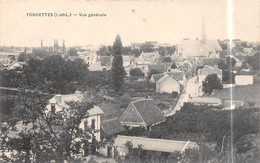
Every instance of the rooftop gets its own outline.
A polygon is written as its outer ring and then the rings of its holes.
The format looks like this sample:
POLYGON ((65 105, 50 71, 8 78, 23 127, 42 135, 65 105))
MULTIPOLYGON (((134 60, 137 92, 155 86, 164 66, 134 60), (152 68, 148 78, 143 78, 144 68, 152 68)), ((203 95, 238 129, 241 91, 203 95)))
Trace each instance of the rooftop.
POLYGON ((199 147, 197 143, 188 141, 178 141, 163 139, 157 139, 138 137, 128 136, 124 136, 118 135, 116 139, 115 140, 115 146, 124 147, 125 147, 125 145, 129 140, 133 144, 133 148, 137 148, 139 144, 140 146, 141 144, 144 150, 148 150, 162 152, 167 152, 172 153, 177 151, 182 152, 186 151, 184 150, 186 149, 197 148, 199 147))

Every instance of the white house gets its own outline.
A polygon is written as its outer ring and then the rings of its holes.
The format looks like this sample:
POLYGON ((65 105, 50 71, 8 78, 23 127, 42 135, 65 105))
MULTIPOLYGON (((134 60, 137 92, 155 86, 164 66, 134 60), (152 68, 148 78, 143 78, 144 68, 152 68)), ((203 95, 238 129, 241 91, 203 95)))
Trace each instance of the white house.
POLYGON ((11 63, 8 67, 8 70, 12 70, 17 68, 21 68, 27 63, 25 62, 15 62, 11 63))
POLYGON ((142 52, 141 55, 137 58, 135 58, 135 62, 137 62, 139 64, 149 64, 156 63, 159 58, 160 58, 160 53, 159 55, 158 51, 156 52, 142 52))
POLYGON ((201 85, 203 80, 204 81, 207 76, 211 74, 217 74, 218 78, 220 78, 221 82, 222 80, 222 70, 220 69, 216 66, 212 67, 212 66, 205 65, 204 68, 198 70, 198 74, 199 82, 201 85))
POLYGON ((251 75, 236 75, 235 78, 235 84, 238 85, 252 85, 253 83, 253 76, 251 75))
POLYGON ((166 74, 156 82, 156 92, 163 93, 167 93, 178 92, 179 95, 180 93, 180 83, 172 77, 167 74, 166 74))
POLYGON ((90 64, 88 69, 91 71, 103 71, 103 69, 101 65, 101 62, 96 62, 92 64, 90 64))
POLYGON ((199 147, 197 143, 196 142, 186 141, 179 141, 163 139, 157 139, 140 137, 128 136, 118 135, 116 139, 115 140, 114 146, 117 147, 116 149, 119 156, 127 156, 129 153, 128 149, 125 144, 130 141, 133 145, 133 148, 138 148, 138 145, 142 145, 142 148, 147 151, 153 151, 170 153, 179 152, 183 153, 187 149, 198 149, 199 147))
MULTIPOLYGON (((92 128, 93 130, 93 132, 97 141, 100 141, 100 126, 101 122, 100 119, 100 115, 104 113, 103 112, 98 106, 94 105, 88 112, 89 113, 88 117, 84 119, 79 126, 85 133, 88 128, 92 128)), ((79 93, 74 93, 76 94, 61 95, 59 94, 50 99, 49 102, 46 107, 49 112, 58 112, 62 110, 62 108, 69 108, 67 104, 67 102, 79 102, 83 100, 83 94, 79 93)))

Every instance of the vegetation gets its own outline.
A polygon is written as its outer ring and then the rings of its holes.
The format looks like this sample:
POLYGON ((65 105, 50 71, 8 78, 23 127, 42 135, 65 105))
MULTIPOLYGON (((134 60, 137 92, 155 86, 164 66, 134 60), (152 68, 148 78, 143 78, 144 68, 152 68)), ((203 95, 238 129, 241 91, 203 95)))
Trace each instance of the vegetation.
POLYGON ((118 92, 122 90, 122 87, 124 82, 124 78, 126 75, 126 73, 123 66, 122 53, 122 44, 121 39, 119 35, 117 35, 117 36, 114 43, 113 47, 114 51, 114 56, 112 66, 112 74, 113 86, 115 91, 118 92))
POLYGON ((144 74, 140 68, 135 68, 130 70, 130 75, 133 76, 140 77, 144 77, 144 74))
MULTIPOLYGON (((257 135, 259 132, 259 127, 260 119, 259 114, 260 110, 256 108, 239 108, 232 111, 233 123, 231 123, 231 116, 230 111, 224 110, 219 110, 218 108, 212 109, 212 106, 202 105, 194 105, 190 103, 185 103, 183 107, 175 114, 173 116, 167 117, 166 122, 153 126, 151 132, 143 128, 137 128, 129 129, 123 134, 134 136, 143 136, 152 138, 193 141, 198 143, 200 147, 198 150, 186 151, 181 158, 185 157, 189 152, 193 152, 194 159, 201 159, 205 161, 213 160, 218 161, 230 154, 231 142, 231 137, 233 135, 234 156, 241 158, 243 154, 249 152, 255 155, 253 159, 259 159, 258 151, 259 153, 259 148, 254 145, 255 140, 249 135, 257 135), (206 146, 207 142, 213 142, 217 146, 214 148, 210 148, 206 146), (233 133, 231 134, 231 125, 233 129, 233 133)), ((163 159, 161 154, 158 159, 163 159)), ((186 159, 191 159, 191 155, 186 159)), ((242 158, 246 160, 250 158, 242 158)))
POLYGON ((163 62, 171 62, 172 61, 170 57, 165 57, 163 60, 163 62))
POLYGON ((70 107, 65 108, 61 107, 61 111, 57 112, 53 111, 47 111, 46 104, 46 98, 38 93, 24 92, 23 90, 15 100, 15 105, 11 115, 8 119, 8 123, 1 128, 1 151, 11 150, 12 152, 16 151, 16 154, 9 157, 4 154, 4 152, 1 152, 1 158, 7 162, 21 162, 25 160, 25 162, 30 162, 31 155, 35 156, 37 162, 48 162, 53 159, 57 162, 63 162, 63 160, 75 160, 74 156, 82 151, 81 144, 85 144, 85 149, 90 147, 96 141, 92 141, 92 143, 86 144, 93 132, 90 128, 84 128, 86 129, 79 128, 79 124, 86 118, 88 117, 88 110, 93 107, 92 103, 87 101, 79 102, 70 102, 66 104, 70 107))
POLYGON ((214 88, 215 89, 222 89, 223 87, 221 83, 221 81, 216 74, 209 74, 206 78, 202 83, 203 89, 202 87, 202 91, 206 94, 211 94, 214 88))
POLYGON ((153 74, 160 74, 160 72, 156 70, 152 69, 149 73, 147 77, 149 80, 153 74))

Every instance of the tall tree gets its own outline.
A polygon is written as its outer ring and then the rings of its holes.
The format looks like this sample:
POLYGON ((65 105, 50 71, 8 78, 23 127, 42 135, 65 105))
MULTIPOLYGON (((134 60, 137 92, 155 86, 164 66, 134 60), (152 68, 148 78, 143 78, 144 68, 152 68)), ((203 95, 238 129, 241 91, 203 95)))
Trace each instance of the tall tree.
POLYGON ((18 61, 26 61, 27 59, 26 53, 22 52, 23 53, 20 53, 18 57, 18 61))
POLYGON ((112 66, 112 74, 114 90, 117 92, 119 92, 122 88, 124 82, 124 78, 126 75, 126 73, 123 66, 122 51, 122 44, 121 39, 119 35, 117 35, 113 46, 114 52, 114 56, 112 66))

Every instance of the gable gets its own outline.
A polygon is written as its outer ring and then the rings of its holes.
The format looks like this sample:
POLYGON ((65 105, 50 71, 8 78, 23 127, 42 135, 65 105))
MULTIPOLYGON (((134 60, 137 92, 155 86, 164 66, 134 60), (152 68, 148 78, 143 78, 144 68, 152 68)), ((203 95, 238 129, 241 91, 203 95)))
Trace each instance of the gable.
POLYGON ((142 100, 138 101, 132 102, 136 109, 139 113, 144 121, 148 126, 154 124, 164 121, 165 121, 165 118, 157 105, 154 101, 150 100, 142 100))
POLYGON ((145 123, 141 116, 140 115, 137 111, 133 104, 131 103, 130 103, 120 118, 120 122, 123 124, 128 125, 145 125, 145 123))

